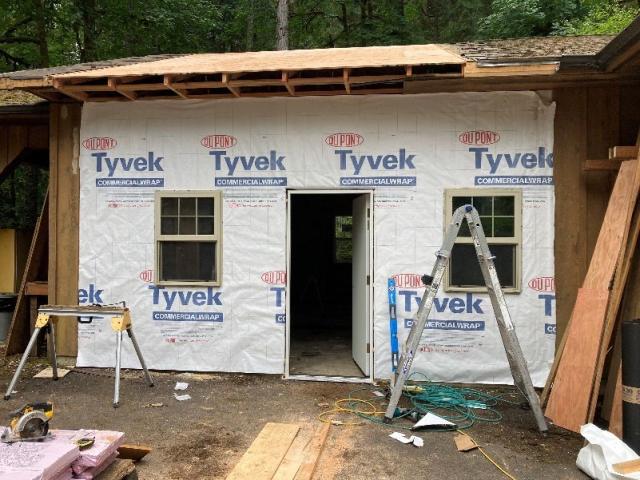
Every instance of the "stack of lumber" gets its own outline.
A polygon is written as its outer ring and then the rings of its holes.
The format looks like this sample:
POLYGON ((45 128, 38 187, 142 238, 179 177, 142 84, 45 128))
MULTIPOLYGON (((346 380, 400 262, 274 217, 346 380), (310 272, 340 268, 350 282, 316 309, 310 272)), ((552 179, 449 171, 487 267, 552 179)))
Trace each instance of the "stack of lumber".
POLYGON ((593 421, 602 387, 603 373, 608 356, 610 360, 608 397, 605 401, 606 411, 601 411, 602 416, 610 419, 610 430, 619 435, 621 428, 620 374, 620 348, 612 348, 619 324, 623 295, 637 298, 634 285, 636 279, 634 274, 630 275, 635 250, 640 230, 640 209, 637 204, 640 188, 640 154, 636 148, 636 159, 622 160, 587 273, 579 290, 569 323, 558 349, 541 401, 546 407, 545 415, 556 425, 578 433, 583 424, 593 421))
POLYGON ((240 460, 228 476, 226 480, 311 480, 328 434, 330 424, 322 424, 311 438, 299 434, 300 426, 291 424, 267 423, 240 460))

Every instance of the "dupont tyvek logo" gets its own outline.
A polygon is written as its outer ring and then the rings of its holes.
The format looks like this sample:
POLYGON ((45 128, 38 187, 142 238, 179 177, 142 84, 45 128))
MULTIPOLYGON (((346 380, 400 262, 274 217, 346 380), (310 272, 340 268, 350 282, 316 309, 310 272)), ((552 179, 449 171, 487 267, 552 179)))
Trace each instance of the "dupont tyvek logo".
POLYGON ((397 152, 377 154, 356 152, 350 149, 337 149, 333 152, 338 158, 340 170, 343 170, 355 176, 340 177, 340 186, 416 186, 416 176, 397 175, 397 173, 409 172, 415 170, 415 160, 416 154, 408 153, 405 148, 399 148, 397 152), (362 176, 363 174, 380 173, 396 173, 396 175, 374 176, 362 176))
POLYGON ((146 283, 150 283, 153 279, 153 270, 149 269, 147 269, 142 271, 139 275, 139 279, 146 283))
POLYGON ((223 134, 214 134, 212 135, 208 135, 202 138, 200 144, 206 148, 211 149, 226 149, 231 148, 237 144, 237 140, 234 136, 223 134))
POLYGON ((486 130, 474 130, 472 131, 467 131, 459 134, 458 138, 459 142, 468 145, 476 145, 478 146, 495 144, 500 141, 500 136, 497 132, 486 130))
POLYGON ((193 290, 181 289, 166 289, 160 286, 150 285, 149 288, 152 292, 152 303, 157 310, 152 312, 152 319, 159 321, 186 321, 219 322, 223 322, 223 313, 208 310, 194 311, 186 311, 187 309, 197 307, 205 307, 222 306, 221 292, 215 291, 211 286, 204 289, 193 290))
POLYGON ((544 328, 545 334, 552 335, 556 335, 556 324, 553 324, 545 323, 544 328))
POLYGON ((228 155, 226 150, 212 150, 208 152, 214 159, 214 166, 216 173, 215 186, 219 187, 280 186, 287 186, 287 177, 265 176, 260 176, 261 172, 270 174, 286 171, 285 162, 286 156, 281 154, 276 150, 247 155, 228 155), (219 177, 218 173, 226 176, 219 177))
POLYGON ((542 292, 555 292, 555 282, 554 277, 546 277, 536 277, 529 280, 528 284, 529 288, 535 291, 542 292))
POLYGON ((543 145, 534 151, 491 152, 488 147, 471 147, 467 150, 472 154, 475 168, 479 170, 488 171, 489 175, 475 177, 475 185, 553 185, 553 176, 549 175, 495 175, 499 173, 508 173, 515 170, 530 170, 533 174, 537 170, 545 170, 553 167, 553 153, 548 151, 543 145))
POLYGON ((364 141, 364 137, 362 135, 355 133, 336 133, 329 135, 325 138, 325 142, 330 146, 335 147, 352 147, 361 145, 364 141))
POLYGON ((164 178, 160 177, 150 177, 143 174, 156 174, 156 172, 165 172, 162 163, 164 157, 156 155, 153 151, 149 151, 146 155, 142 156, 121 157, 109 156, 108 152, 101 151, 90 154, 95 161, 96 174, 100 177, 96 179, 96 187, 160 187, 164 186, 164 178))
MULTIPOLYGON (((484 299, 476 297, 471 293, 466 293, 464 297, 443 297, 434 299, 433 308, 436 312, 441 313, 448 311, 453 314, 485 314, 483 306, 484 299)), ((396 293, 403 299, 398 303, 402 304, 404 312, 411 312, 414 306, 419 306, 422 297, 414 290, 400 290, 396 293)))
POLYGON ((272 285, 282 285, 286 284, 286 271, 270 271, 264 272, 261 276, 261 280, 265 283, 272 285))
POLYGON ((88 150, 101 150, 101 151, 113 149, 118 145, 116 139, 109 137, 91 137, 86 139, 82 143, 83 147, 88 150))
POLYGON ((395 281, 397 288, 424 288, 424 285, 421 280, 421 275, 417 274, 409 273, 404 273, 400 274, 395 274, 391 276, 395 281))
POLYGON ((97 288, 95 284, 91 283, 93 284, 89 284, 87 288, 80 288, 78 291, 78 304, 101 304, 105 303, 103 299, 103 294, 104 290, 97 288))

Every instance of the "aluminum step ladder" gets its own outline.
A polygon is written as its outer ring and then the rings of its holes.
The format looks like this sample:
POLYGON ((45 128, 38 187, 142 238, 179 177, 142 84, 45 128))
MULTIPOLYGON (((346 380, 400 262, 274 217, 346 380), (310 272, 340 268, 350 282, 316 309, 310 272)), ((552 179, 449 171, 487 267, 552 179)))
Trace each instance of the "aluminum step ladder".
POLYGON ((504 297, 499 281, 492 256, 483 230, 478 212, 472 205, 464 205, 455 210, 445 235, 441 249, 436 254, 437 258, 430 277, 425 275, 423 279, 426 286, 419 308, 402 352, 393 380, 390 399, 384 418, 385 423, 392 422, 397 406, 410 372, 426 323, 437 293, 463 220, 467 221, 482 273, 490 298, 515 385, 527 398, 538 427, 541 432, 546 432, 548 427, 543 414, 538 396, 534 389, 524 356, 521 349, 504 297))

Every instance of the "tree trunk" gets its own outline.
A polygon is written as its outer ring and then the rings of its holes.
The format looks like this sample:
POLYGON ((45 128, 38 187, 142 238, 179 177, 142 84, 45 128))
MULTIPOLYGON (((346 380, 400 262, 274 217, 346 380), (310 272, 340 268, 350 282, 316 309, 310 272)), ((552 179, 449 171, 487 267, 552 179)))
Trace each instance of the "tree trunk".
POLYGON ((49 56, 46 25, 48 17, 48 14, 45 10, 44 0, 33 0, 33 6, 35 13, 35 17, 37 33, 37 39, 40 59, 39 64, 40 67, 48 67, 50 62, 49 56))
POLYGON ((83 62, 88 62, 97 60, 96 40, 97 33, 96 30, 96 0, 76 0, 76 7, 80 10, 81 18, 82 44, 79 46, 80 52, 80 60, 83 62))
POLYGON ((289 45, 288 36, 289 38, 288 25, 288 0, 278 0, 277 11, 277 33, 276 31, 277 39, 276 46, 277 50, 288 50, 289 45))
POLYGON ((247 7, 247 20, 246 29, 247 27, 246 36, 245 51, 253 51, 254 30, 255 31, 254 25, 255 13, 254 4, 253 0, 249 0, 247 7))

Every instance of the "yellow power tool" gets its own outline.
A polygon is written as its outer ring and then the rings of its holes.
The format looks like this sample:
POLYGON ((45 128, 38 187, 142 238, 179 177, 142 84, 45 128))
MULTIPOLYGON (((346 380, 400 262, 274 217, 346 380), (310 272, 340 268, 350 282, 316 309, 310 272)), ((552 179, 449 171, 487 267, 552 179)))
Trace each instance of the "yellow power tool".
POLYGON ((49 421, 53 416, 53 407, 52 403, 46 402, 39 403, 27 404, 15 411, 10 413, 9 427, 7 427, 0 437, 0 441, 7 443, 11 443, 25 441, 37 441, 49 437, 49 421))

